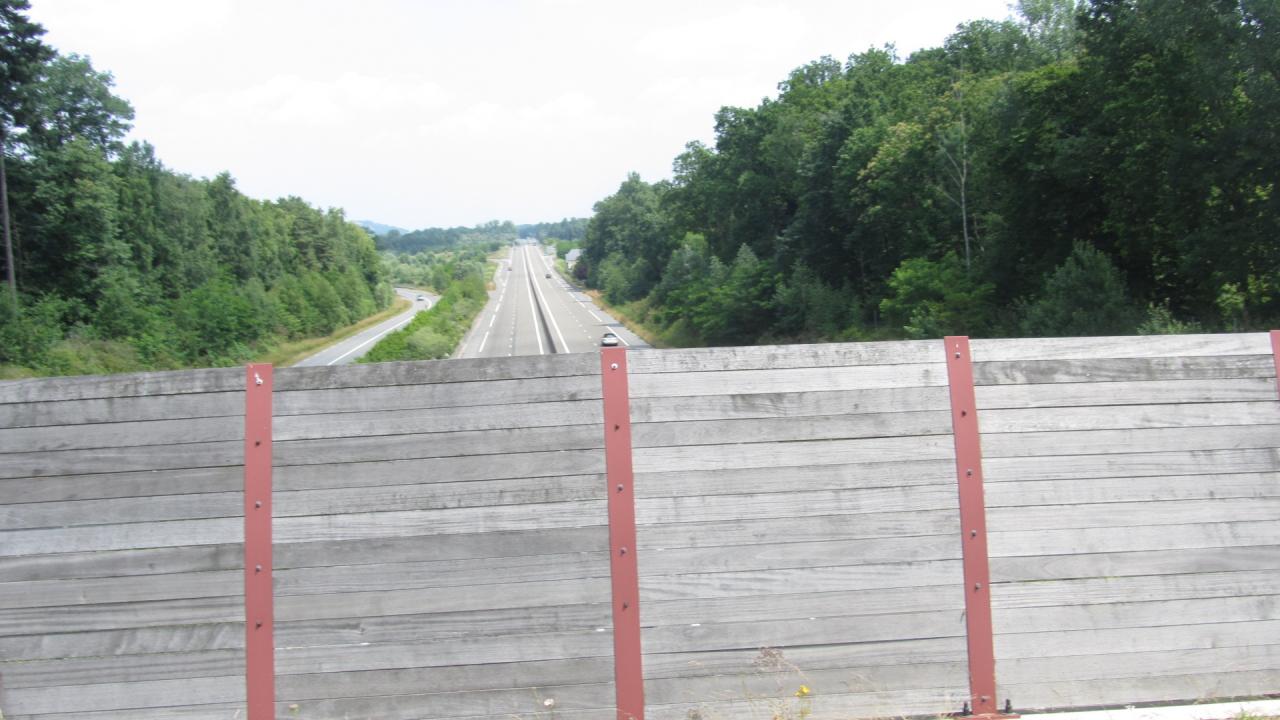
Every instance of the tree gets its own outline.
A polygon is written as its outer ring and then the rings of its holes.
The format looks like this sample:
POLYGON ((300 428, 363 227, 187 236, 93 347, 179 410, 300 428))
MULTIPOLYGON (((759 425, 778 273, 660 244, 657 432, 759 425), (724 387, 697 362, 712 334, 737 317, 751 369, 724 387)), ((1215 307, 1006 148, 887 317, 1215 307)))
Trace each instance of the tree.
POLYGON ((1070 257, 1046 278, 1041 296, 1027 307, 1021 326, 1025 333, 1035 336, 1084 336, 1116 334, 1132 331, 1138 315, 1130 305, 1121 274, 1107 256, 1088 244, 1077 242, 1070 257))
POLYGON ((16 274, 12 244, 5 159, 9 136, 14 128, 28 125, 31 109, 31 85, 40 78, 44 64, 54 56, 54 50, 39 40, 45 31, 42 26, 29 20, 23 13, 30 8, 28 0, 0 0, 0 213, 2 219, 10 299, 15 311, 17 307, 16 274))

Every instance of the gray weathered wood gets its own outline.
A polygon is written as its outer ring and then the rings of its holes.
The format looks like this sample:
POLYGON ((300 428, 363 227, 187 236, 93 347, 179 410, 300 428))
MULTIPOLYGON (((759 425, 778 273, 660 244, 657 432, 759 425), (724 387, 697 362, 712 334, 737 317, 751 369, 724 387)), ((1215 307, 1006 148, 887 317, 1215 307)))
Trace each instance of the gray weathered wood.
POLYGON ((739 623, 729 622, 651 627, 642 629, 642 644, 646 652, 663 653, 758 649, 762 647, 784 647, 825 644, 876 642, 964 636, 964 622, 960 613, 949 612, 906 613, 865 616, 810 618, 739 623))
POLYGON ((240 675, 244 674, 244 652, 237 650, 214 650, 205 652, 120 655, 110 657, 70 658, 6 663, 4 677, 5 687, 10 689, 36 687, 70 686, 118 682, 122 683, 202 677, 240 675))
POLYGON ((633 453, 633 467, 636 473, 711 470, 737 468, 782 467, 797 465, 826 465, 871 462, 948 459, 954 458, 954 440, 950 434, 912 437, 870 438, 864 439, 716 445, 656 448, 636 448, 633 453))
POLYGON ((29 657, 22 648, 40 648, 39 652, 64 652, 71 656, 80 656, 84 651, 74 644, 76 637, 83 638, 85 650, 92 654, 110 654, 114 652, 177 652, 162 641, 158 646, 153 639, 171 634, 168 630, 148 633, 141 639, 129 639, 116 632, 147 628, 170 628, 180 634, 188 632, 180 626, 239 622, 243 626, 243 599, 241 595, 222 596, 190 599, 134 602, 128 604, 80 605, 21 608, 0 610, 0 638, 7 638, 21 644, 5 646, 14 653, 13 657, 29 657), (58 649, 30 643, 36 638, 55 633, 60 634, 47 639, 71 641, 66 644, 57 644, 58 649), (28 636, 25 640, 13 636, 28 636), (88 633, 99 633, 91 638, 88 633))
POLYGON ((1238 334, 1173 335, 1131 337, 1122 336, 1114 337, 1001 339, 980 339, 971 341, 971 349, 975 363, 1024 360, 1054 360, 1120 358, 1148 358, 1193 356, 1264 355, 1271 352, 1269 336, 1265 333, 1242 333, 1238 334))
POLYGON ((59 687, 39 688, 6 689, 7 711, 17 716, 155 707, 243 702, 245 693, 244 677, 231 675, 216 677, 197 677, 172 680, 108 683, 75 686, 75 692, 69 692, 59 687))
POLYGON ((756 495, 714 495, 664 498, 641 498, 636 501, 636 525, 734 520, 743 519, 790 517, 805 519, 819 512, 826 514, 870 514, 879 512, 944 510, 958 508, 955 489, 941 485, 825 491, 778 492, 756 495))
POLYGON ((386 436, 370 435, 354 437, 276 442, 272 447, 273 464, 277 466, 330 464, 438 457, 501 455, 524 452, 599 449, 603 447, 604 432, 599 424, 556 427, 524 428, 386 436))
POLYGON ((209 468, 190 468, 171 470, 146 470, 122 473, 92 473, 74 476, 34 477, 0 479, 0 497, 7 502, 19 503, 121 497, 132 497, 192 493, 235 491, 243 488, 243 466, 239 465, 209 468))
POLYGON ((1116 654, 1134 652, 1176 652, 1181 650, 1220 647, 1244 647, 1261 644, 1280 644, 1280 619, 1267 621, 1189 624, 1173 626, 1110 628, 1062 631, 1047 633, 1006 633, 998 635, 996 643, 998 654, 1005 657, 1041 657, 1116 654))
POLYGON ((1046 505, 1066 505, 1105 502, 1131 502, 1177 500, 1202 500, 1218 498, 1260 498, 1280 496, 1280 488, 1273 473, 1239 473, 1229 474, 1102 478, 1079 480, 1015 481, 986 483, 984 492, 987 507, 1046 505))
POLYGON ((681 396, 667 397, 633 398, 630 403, 632 423, 644 423, 733 419, 826 416, 830 415, 949 410, 948 390, 943 387, 919 388, 883 388, 852 390, 796 392, 754 393, 734 395, 703 395, 693 399, 681 396))
POLYGON ((731 370, 914 364, 940 361, 943 356, 943 345, 937 340, 905 341, 705 348, 694 348, 662 351, 636 350, 628 353, 628 369, 631 374, 698 372, 716 372, 731 370))
POLYGON ((753 571, 665 575, 658 581, 642 585, 640 591, 641 601, 779 594, 803 592, 825 592, 861 588, 868 591, 889 588, 924 587, 954 584, 962 581, 961 566, 958 561, 926 561, 912 564, 874 564, 857 566, 786 569, 763 573, 753 571))
POLYGON ((785 542, 744 546, 697 548, 675 548, 645 553, 637 557, 641 577, 682 573, 693 567, 705 572, 793 568, 892 563, 908 563, 929 560, 961 559, 961 542, 952 535, 934 536, 913 536, 905 538, 883 538, 810 542, 785 542))
POLYGON ((975 388, 976 401, 980 412, 1001 408, 1043 408, 1104 405, 1197 403, 1269 401, 1275 399, 1275 380, 1268 378, 1183 381, 1147 381, 1092 383, 1065 383, 1034 385, 1001 385, 979 386, 975 388))
POLYGON ((336 697, 328 699, 306 700, 290 704, 298 707, 288 713, 310 718, 378 718, 382 720, 415 720, 476 718, 565 718, 569 720, 616 720, 615 695, 612 683, 576 683, 558 686, 422 694, 413 687, 403 687, 399 693, 377 696, 336 697), (543 703, 549 699, 554 702, 555 712, 549 713, 543 703))
POLYGON ((1004 608, 1058 607, 1064 605, 1090 605, 1131 602, 1138 598, 1148 601, 1251 596, 1268 596, 1280 594, 1280 574, 1273 571, 1242 571, 1236 572, 1109 578, 1066 579, 1027 583, 997 583, 992 585, 992 603, 996 618, 1004 608))
POLYGON ((189 443, 138 447, 118 446, 85 450, 72 450, 56 452, 16 452, 4 455, 4 463, 0 464, 0 477, 7 478, 33 477, 103 473, 242 466, 244 454, 242 442, 189 443))
POLYGON ((1123 406, 981 410, 979 421, 983 433, 1013 433, 1121 429, 1173 428, 1280 424, 1280 404, 1272 399, 1260 402, 1134 405, 1123 406))
POLYGON ((156 600, 228 596, 240 596, 243 591, 243 573, 236 571, 181 573, 161 575, 0 583, 0 609, 67 605, 112 604, 156 600))
POLYGON ((419 693, 458 692, 515 688, 535 688, 583 683, 610 683, 613 678, 612 661, 596 658, 547 659, 539 662, 496 663, 481 666, 423 667, 332 673, 306 673, 281 675, 277 681, 277 698, 283 702, 323 699, 334 697, 353 697, 419 693))
POLYGON ((781 714, 796 715, 803 706, 817 713, 822 712, 827 697, 841 693, 874 693, 958 686, 967 683, 967 667, 965 662, 954 662, 813 670, 807 669, 772 671, 756 668, 733 675, 648 680, 645 685, 646 704, 660 705, 753 699, 781 714), (810 689, 810 695, 803 701, 794 695, 802 684, 810 689))
POLYGON ((0 459, 7 453, 25 453, 186 443, 244 439, 244 421, 242 415, 227 417, 159 420, 136 422, 115 422, 66 426, 53 426, 0 429, 0 459))
POLYGON ((728 370, 711 374, 696 372, 686 373, 636 374, 629 377, 629 391, 634 398, 685 396, 729 395, 756 393, 797 392, 945 386, 947 382, 946 367, 943 360, 933 363, 780 369, 728 370))
POLYGON ((990 561, 991 582, 1016 582, 1063 578, 1140 576, 1248 570, 1274 570, 1280 573, 1280 545, 1265 546, 1164 550, 1008 558, 995 558, 990 561))
POLYGON ((1013 531, 1037 528, 1083 528, 1172 525, 1235 521, 1257 521, 1276 518, 1280 512, 1280 498, 1230 498, 1211 500, 1163 501, 1143 503, 1119 503, 989 508, 987 514, 990 526, 1013 531))
POLYGON ((1263 621, 1276 618, 1280 609, 1280 595, 1257 595, 1253 596, 1202 598, 1161 601, 1138 600, 1102 605, 1066 605, 1049 608, 1002 608, 995 616, 995 630, 1000 635, 1008 634, 1171 626, 1175 627, 1190 624, 1196 620, 1209 620, 1221 623, 1263 621))
MULTIPOLYGON (((952 423, 949 411, 923 411, 794 418, 766 418, 635 424, 632 428, 633 447, 665 447, 692 445, 865 438, 948 434, 952 432, 952 423)), ((1280 420, 1280 411, 1275 414, 1280 420)))
POLYGON ((323 390, 277 390, 273 395, 273 412, 276 417, 305 414, 451 408, 475 406, 518 405, 553 402, 598 400, 602 395, 599 377, 571 376, 566 377, 442 384, 430 384, 323 390))
POLYGON ((1248 522, 1218 522, 1191 524, 1104 528, 1032 529, 1015 531, 992 531, 988 532, 989 554, 991 558, 1119 552, 1235 547, 1280 544, 1280 523, 1265 520, 1248 522))
POLYGON ((275 371, 274 384, 278 390, 318 390, 338 388, 497 381, 563 377, 579 375, 599 375, 599 359, 594 353, 488 358, 459 359, 446 361, 414 361, 332 366, 283 368, 275 371))
POLYGON ((47 634, 0 637, 0 657, 28 659, 51 659, 77 657, 96 657, 143 653, 193 652, 224 649, 239 650, 244 648, 243 603, 239 608, 240 622, 194 624, 174 627, 144 627, 121 630, 69 633, 52 632, 47 634))
POLYGON ((296 595, 278 597, 275 605, 276 621, 282 623, 298 620, 317 620, 341 618, 355 618, 371 615, 387 616, 421 614, 426 608, 442 612, 468 612, 500 609, 579 605, 609 602, 609 579, 596 577, 567 580, 522 583, 518 593, 470 592, 463 588, 431 588, 385 591, 344 593, 328 595, 296 595))
POLYGON ((1155 702, 1175 702, 1198 703, 1212 700, 1264 695, 1272 692, 1275 687, 1275 669, 1248 671, 1149 677, 1128 677, 1075 681, 1047 682, 1029 684, 1001 686, 1001 693, 1023 698, 1023 706, 1028 708, 1131 704, 1155 702))
POLYGON ((1078 680, 1103 680, 1128 677, 1136 678, 1166 675, 1211 674, 1222 672, 1252 672, 1273 669, 1280 665, 1280 645, 1258 645, 1256 646, 1184 650, 1176 653, 1162 652, 1058 658, 1018 658, 1000 659, 1000 679, 1005 685, 1025 685, 1043 682, 1054 682, 1078 680))
POLYGON ((646 681, 658 679, 679 679, 701 676, 740 676, 760 673, 783 674, 834 669, 846 669, 955 662, 966 657, 966 645, 963 637, 952 636, 935 638, 844 644, 791 645, 782 648, 754 649, 682 653, 644 653, 643 668, 646 681))
POLYGON ((1006 362, 976 362, 974 366, 974 381, 976 385, 1113 382, 1122 381, 1189 380, 1195 381, 1243 378, 1275 378, 1274 357, 1269 353, 1264 355, 1187 356, 1113 359, 1109 358, 1030 360, 1006 362))
POLYGON ((637 473, 635 481, 636 497, 673 497, 691 495, 719 495, 908 486, 917 485, 941 485, 954 483, 955 465, 950 459, 858 463, 843 465, 807 465, 691 471, 637 473))
POLYGON ((244 390, 231 392, 99 398, 92 399, 0 404, 0 428, 7 428, 177 419, 204 418, 226 416, 243 416, 245 403, 244 390))
POLYGON ((1012 480, 1038 480, 1165 476, 1174 475, 1254 473, 1280 471, 1280 450, 1268 447, 1255 448, 1204 450, 1182 450, 1163 452, 1132 452, 1090 455, 1069 455, 1063 454, 1020 457, 983 457, 984 479, 987 483, 1012 480))
POLYGON ((945 534, 959 535, 959 519, 954 511, 920 511, 916 512, 888 512, 853 516, 834 514, 816 514, 803 518, 776 518, 695 523, 680 523, 637 527, 639 549, 641 553, 667 548, 733 546, 776 542, 780 537, 796 542, 864 538, 921 536, 945 534))
POLYGON ((1237 426, 1187 427, 1149 429, 1039 432, 984 433, 982 439, 984 459, 1004 457, 1166 452, 1201 450, 1256 448, 1274 448, 1280 445, 1280 425, 1241 425, 1237 426))
MULTIPOLYGON (((652 601, 645 603, 642 610, 645 627, 672 625, 708 624, 731 619, 736 622, 763 622, 786 619, 807 620, 812 618, 870 616, 899 613, 963 612, 964 593, 955 592, 955 587, 939 586, 926 589, 915 588, 887 589, 872 593, 854 589, 817 593, 745 596, 652 601)), ((643 582, 653 582, 648 577, 643 582)))
POLYGON ((243 368, 226 368, 138 373, 114 375, 46 378, 0 381, 0 403, 47 402, 101 398, 130 397, 241 391, 245 390, 245 372, 243 368))
POLYGON ((103 553, 96 552, 47 555, 12 556, 0 558, 0 582, 32 581, 77 578, 99 578, 133 576, 154 574, 227 570, 243 567, 243 551, 239 543, 232 544, 122 551, 103 553))
MULTIPOLYGON (((836 692, 813 698, 810 704, 815 718, 842 719, 846 718, 933 717, 955 713, 968 696, 962 681, 949 686, 895 691, 842 693, 836 692)), ((765 697, 741 697, 730 700, 713 700, 646 706, 646 720, 689 720, 691 711, 699 718, 768 718, 784 712, 799 716, 793 687, 784 692, 779 691, 780 701, 776 703, 765 697)))

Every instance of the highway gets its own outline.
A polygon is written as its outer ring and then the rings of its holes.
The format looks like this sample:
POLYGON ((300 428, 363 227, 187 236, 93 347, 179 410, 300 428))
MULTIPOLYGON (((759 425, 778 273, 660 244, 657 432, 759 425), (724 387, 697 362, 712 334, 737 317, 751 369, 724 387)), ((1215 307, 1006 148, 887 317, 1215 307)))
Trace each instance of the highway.
POLYGON ((396 294, 411 301, 412 305, 410 309, 344 340, 329 346, 295 364, 294 367, 321 366, 353 363, 370 350, 381 337, 404 326, 419 312, 429 309, 439 297, 434 295, 404 288, 395 288, 396 294), (425 300, 416 300, 418 294, 425 295, 425 300))
POLYGON ((588 297, 571 286, 553 270, 553 260, 542 254, 540 246, 517 243, 495 273, 495 289, 455 357, 492 357, 598 351, 604 332, 612 332, 619 336, 624 346, 647 347, 645 343, 602 310, 596 307, 588 297))

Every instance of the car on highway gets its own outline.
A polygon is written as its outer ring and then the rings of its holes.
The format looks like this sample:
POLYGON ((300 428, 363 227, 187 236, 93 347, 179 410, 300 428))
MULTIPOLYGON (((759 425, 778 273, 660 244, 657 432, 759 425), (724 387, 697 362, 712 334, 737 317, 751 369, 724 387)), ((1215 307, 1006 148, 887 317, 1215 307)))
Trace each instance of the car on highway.
POLYGON ((553 276, 552 275, 549 271, 545 275, 546 278, 549 279, 553 276))
POLYGON ((601 345, 604 346, 617 346, 620 344, 620 340, 618 336, 611 332, 607 332, 602 336, 601 345))

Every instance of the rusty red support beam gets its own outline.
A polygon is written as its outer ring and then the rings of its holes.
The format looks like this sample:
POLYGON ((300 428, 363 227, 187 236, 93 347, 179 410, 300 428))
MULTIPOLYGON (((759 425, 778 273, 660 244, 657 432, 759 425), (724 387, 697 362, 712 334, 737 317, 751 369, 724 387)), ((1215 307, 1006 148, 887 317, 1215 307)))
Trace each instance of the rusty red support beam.
POLYGON ((273 617, 271 497, 272 475, 272 366, 268 364, 249 364, 246 369, 244 532, 246 643, 246 691, 248 720, 272 720, 275 716, 273 617))
POLYGON ((618 720, 644 720, 644 689, 639 612, 639 585, 636 552, 636 529, 626 350, 620 346, 601 350, 607 486, 616 698, 618 720))
POLYGON ((1276 376, 1278 393, 1280 391, 1280 330, 1271 330, 1270 336, 1277 377, 1276 376))
POLYGON ((949 383, 956 456, 956 465, 962 538, 966 628, 970 689, 970 711, 973 715, 1010 717, 1000 713, 996 696, 996 679, 985 507, 983 487, 982 459, 972 363, 968 336, 949 336, 944 339, 949 383))

